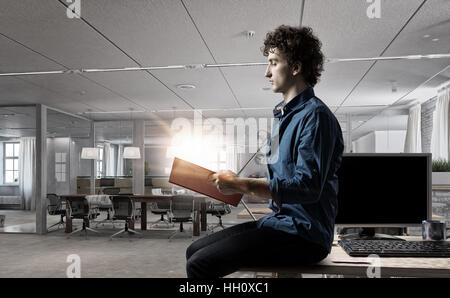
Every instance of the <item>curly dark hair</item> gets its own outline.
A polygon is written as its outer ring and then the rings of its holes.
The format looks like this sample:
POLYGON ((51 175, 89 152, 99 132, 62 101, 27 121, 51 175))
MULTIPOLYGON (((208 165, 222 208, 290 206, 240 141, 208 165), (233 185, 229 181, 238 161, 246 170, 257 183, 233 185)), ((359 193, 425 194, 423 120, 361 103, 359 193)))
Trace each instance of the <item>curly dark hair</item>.
POLYGON ((299 63, 300 62, 302 66, 301 73, 306 83, 312 87, 316 85, 320 77, 323 70, 324 56, 321 50, 322 45, 319 39, 313 34, 313 30, 309 27, 294 27, 285 25, 281 25, 273 31, 268 33, 264 41, 264 46, 260 49, 266 57, 268 56, 270 51, 276 48, 284 56, 291 67, 299 63))

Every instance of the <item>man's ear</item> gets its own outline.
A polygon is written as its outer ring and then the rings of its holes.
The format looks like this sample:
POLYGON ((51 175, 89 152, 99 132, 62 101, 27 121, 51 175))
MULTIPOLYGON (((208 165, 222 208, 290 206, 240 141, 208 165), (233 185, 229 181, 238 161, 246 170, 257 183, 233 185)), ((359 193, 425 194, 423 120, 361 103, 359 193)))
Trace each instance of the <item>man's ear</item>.
POLYGON ((293 66, 292 69, 292 75, 295 76, 301 73, 302 66, 301 62, 299 62, 293 66))

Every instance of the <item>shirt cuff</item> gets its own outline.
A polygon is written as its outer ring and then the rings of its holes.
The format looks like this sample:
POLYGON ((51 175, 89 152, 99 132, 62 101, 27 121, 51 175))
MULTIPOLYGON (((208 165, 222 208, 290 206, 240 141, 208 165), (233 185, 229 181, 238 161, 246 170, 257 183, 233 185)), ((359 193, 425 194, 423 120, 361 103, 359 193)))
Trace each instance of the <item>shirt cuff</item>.
POLYGON ((272 198, 277 204, 278 206, 281 201, 280 185, 280 181, 278 179, 274 178, 269 180, 269 187, 271 194, 272 198))

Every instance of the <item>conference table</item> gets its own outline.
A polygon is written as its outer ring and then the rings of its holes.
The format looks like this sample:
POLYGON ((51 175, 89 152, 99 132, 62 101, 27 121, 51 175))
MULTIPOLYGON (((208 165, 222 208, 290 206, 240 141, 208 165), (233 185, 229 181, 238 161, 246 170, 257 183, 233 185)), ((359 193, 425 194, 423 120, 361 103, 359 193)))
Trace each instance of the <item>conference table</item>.
MULTIPOLYGON (((193 236, 200 236, 200 231, 207 231, 207 218, 206 209, 207 197, 202 195, 191 195, 194 197, 193 228, 193 236)), ((151 203, 164 202, 169 200, 175 195, 149 195, 130 195, 129 197, 135 202, 139 202, 141 205, 141 231, 147 230, 147 203, 151 203)), ((79 199, 81 198, 90 197, 90 202, 96 202, 101 200, 91 200, 96 196, 92 195, 61 195, 60 199, 67 202, 71 200, 79 199)), ((70 216, 66 216, 66 226, 65 233, 72 233, 72 221, 70 216)), ((135 222, 133 220, 129 222, 129 228, 134 229, 135 222)), ((70 205, 66 203, 66 214, 69 215, 70 213, 70 205)), ((114 194, 109 197, 114 197, 114 194)))

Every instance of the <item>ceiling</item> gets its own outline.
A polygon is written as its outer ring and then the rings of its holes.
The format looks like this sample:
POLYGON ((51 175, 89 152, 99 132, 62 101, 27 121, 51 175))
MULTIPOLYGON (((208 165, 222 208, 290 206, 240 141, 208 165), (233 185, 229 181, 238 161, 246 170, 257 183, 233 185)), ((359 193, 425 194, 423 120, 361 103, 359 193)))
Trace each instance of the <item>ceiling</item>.
MULTIPOLYGON (((100 0, 81 0, 80 18, 68 18, 67 13, 67 2, 63 0, 2 0, 0 8, 0 73, 17 72, 182 65, 266 62, 260 50, 266 33, 282 24, 311 26, 323 43, 323 50, 327 58, 353 58, 448 53, 450 48, 450 0, 381 0, 381 18, 370 19, 366 13, 370 3, 358 0, 153 0, 116 1, 100 0), (250 38, 246 33, 254 30, 254 36, 250 38)), ((93 120, 168 119, 175 117, 192 117, 190 110, 203 110, 203 117, 271 117, 272 107, 281 100, 280 95, 263 89, 269 86, 264 74, 265 66, 244 66, 198 69, 173 69, 66 74, 0 76, 0 105, 34 104, 39 103, 74 114, 81 114, 93 120), (196 85, 196 89, 179 89, 180 84, 196 85)), ((327 63, 316 93, 337 115, 345 132, 349 115, 354 139, 375 129, 406 129, 407 109, 412 102, 427 100, 435 95, 437 86, 450 79, 447 69, 450 59, 425 59, 421 60, 404 60, 327 63), (392 119, 387 126, 386 112, 393 109, 397 112, 389 114, 392 119)), ((29 118, 15 121, 11 118, 0 122, 3 127, 17 122, 24 127, 31 125, 29 118)))

